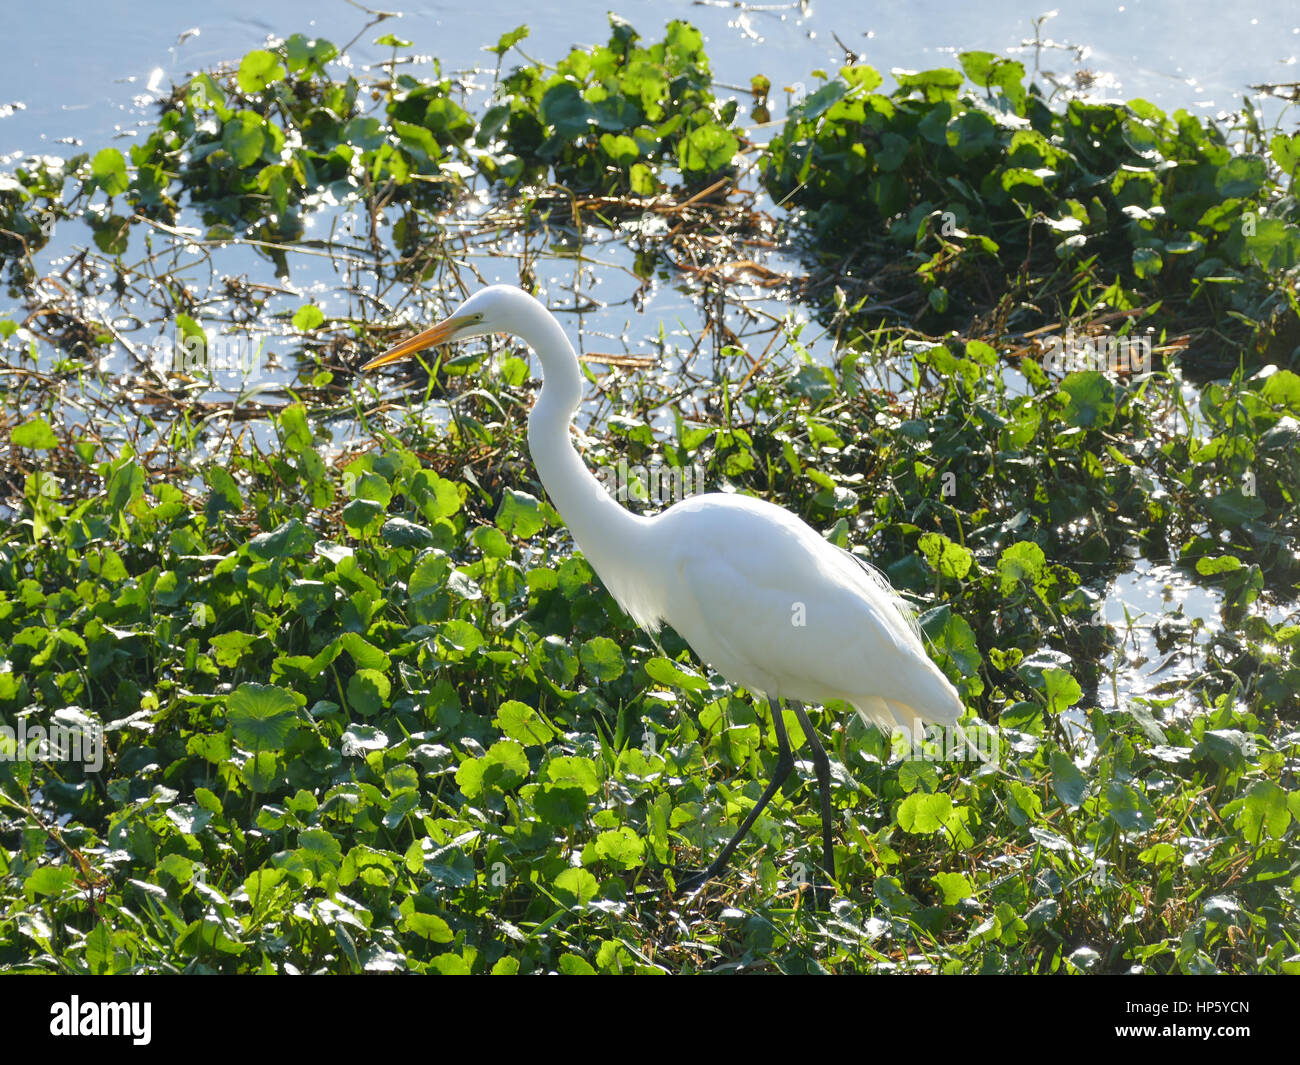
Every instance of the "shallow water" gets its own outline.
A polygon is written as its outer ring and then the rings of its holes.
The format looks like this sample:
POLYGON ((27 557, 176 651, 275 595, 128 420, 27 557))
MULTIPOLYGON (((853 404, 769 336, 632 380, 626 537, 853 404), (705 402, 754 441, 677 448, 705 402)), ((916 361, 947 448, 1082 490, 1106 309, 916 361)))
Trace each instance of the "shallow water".
MULTIPOLYGON (((521 5, 514 0, 480 0, 472 6, 451 2, 402 4, 403 16, 361 33, 369 18, 347 0, 231 0, 194 9, 159 0, 111 0, 107 2, 26 4, 1 16, 11 46, 0 74, 0 108, 16 108, 0 122, 0 159, 18 153, 65 152, 63 137, 98 147, 138 126, 144 102, 191 71, 236 59, 271 36, 316 32, 341 46, 360 34, 349 55, 358 68, 384 61, 391 52, 370 42, 387 31, 413 41, 418 52, 439 56, 448 71, 492 63, 481 48, 524 21, 533 31, 522 47, 533 57, 553 60, 575 44, 606 40, 608 0, 579 0, 549 7, 521 5)), ((833 35, 882 70, 950 65, 957 50, 1009 51, 1034 38, 1033 22, 1052 9, 1034 0, 971 4, 948 0, 889 5, 832 2, 740 4, 725 0, 625 0, 616 10, 648 37, 670 18, 688 19, 702 29, 718 80, 747 87, 751 75, 762 72, 778 86, 809 80, 810 71, 842 64, 844 54, 833 35)), ((1165 108, 1186 107, 1207 115, 1236 106, 1250 83, 1295 81, 1300 47, 1300 12, 1292 1, 1260 0, 1241 6, 1172 0, 1136 0, 1132 2, 1063 4, 1043 28, 1041 38, 1083 49, 1081 66, 1096 76, 1096 89, 1108 97, 1145 97, 1165 108)), ((1045 50, 1040 67, 1072 83, 1076 53, 1065 47, 1045 50)))
MULTIPOLYGON (((1067 7, 1034 29, 1046 10, 1021 0, 994 8, 950 2, 887 6, 863 14, 860 5, 843 3, 744 4, 721 0, 628 0, 618 10, 649 37, 669 18, 686 18, 702 28, 717 80, 741 91, 755 72, 799 93, 818 67, 834 70, 850 47, 882 69, 956 65, 956 51, 981 48, 1020 55, 1027 67, 1070 87, 1086 81, 1093 96, 1144 96, 1169 109, 1181 106, 1205 113, 1237 105, 1248 83, 1292 79, 1300 43, 1300 20, 1291 4, 1255 3, 1250 14, 1222 6, 1182 5, 1171 0, 1067 7)), ((291 0, 271 6, 238 0, 195 13, 153 0, 91 6, 33 5, 23 10, 15 38, 24 44, 0 72, 0 163, 35 153, 71 154, 117 142, 120 148, 155 120, 155 101, 192 71, 235 60, 270 37, 314 31, 342 46, 354 40, 343 62, 359 74, 392 58, 392 50, 371 43, 384 32, 413 40, 417 61, 403 70, 432 73, 432 52, 447 70, 471 71, 472 101, 485 97, 495 57, 481 48, 525 19, 533 32, 520 46, 528 55, 553 61, 573 45, 607 38, 606 0, 583 0, 560 9, 524 9, 505 0, 484 0, 471 10, 453 3, 417 4, 375 26, 356 4, 291 0)), ((692 347, 704 326, 696 291, 663 272, 647 291, 632 270, 633 254, 615 234, 583 247, 583 257, 543 255, 537 277, 553 308, 563 309, 566 290, 584 311, 566 316, 579 351, 655 356, 666 342, 692 347)), ((294 255, 290 297, 268 303, 268 314, 314 300, 329 316, 356 312, 339 293, 329 260, 294 255)), ((244 386, 288 381, 295 343, 270 331, 251 344, 272 357, 267 373, 241 381, 244 386)), ((739 287, 728 294, 768 320, 807 320, 807 313, 762 289, 739 287)), ((221 272, 275 284, 268 261, 246 247, 220 249, 221 272)), ((469 257, 486 281, 518 282, 519 261, 482 243, 469 257)), ((42 258, 56 269, 88 241, 85 230, 75 225, 58 232, 42 258)), ((323 209, 307 219, 307 238, 352 227, 350 211, 323 209)), ((801 274, 797 258, 779 251, 755 251, 753 258, 780 274, 801 274)), ((830 362, 831 348, 820 330, 811 327, 800 340, 817 361, 830 362)), ((872 384, 905 392, 908 380, 893 366, 875 367, 872 384)), ((414 322, 442 308, 397 307, 414 322)), ((773 89, 775 122, 789 95, 773 89)), ((732 309, 727 324, 743 334, 743 317, 732 309)), ((142 343, 170 347, 170 337, 153 335, 142 343)), ((776 122, 753 131, 760 142, 777 127, 776 122)))

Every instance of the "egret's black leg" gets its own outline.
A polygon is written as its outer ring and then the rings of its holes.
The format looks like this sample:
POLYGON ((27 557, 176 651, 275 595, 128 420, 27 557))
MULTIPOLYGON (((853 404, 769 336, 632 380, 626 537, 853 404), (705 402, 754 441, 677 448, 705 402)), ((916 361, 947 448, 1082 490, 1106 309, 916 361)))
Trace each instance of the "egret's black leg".
POLYGON ((719 874, 726 866, 733 852, 747 834, 755 820, 790 774, 794 763, 779 702, 769 697, 769 702, 778 743, 778 758, 772 778, 758 801, 747 815, 740 828, 715 859, 704 871, 684 879, 679 885, 679 889, 686 893, 694 892, 706 882, 719 874))
POLYGON ((788 700, 807 739, 818 782, 821 812, 824 855, 824 869, 833 882, 835 877, 835 867, 832 837, 832 829, 830 781, 830 766, 828 757, 801 703, 793 700, 788 700))

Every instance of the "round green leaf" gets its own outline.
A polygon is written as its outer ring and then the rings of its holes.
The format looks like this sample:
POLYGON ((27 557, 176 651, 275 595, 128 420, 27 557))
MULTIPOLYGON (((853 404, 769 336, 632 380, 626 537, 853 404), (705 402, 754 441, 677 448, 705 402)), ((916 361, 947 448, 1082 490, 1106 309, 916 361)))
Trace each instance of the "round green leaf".
POLYGON ((580 660, 584 669, 597 681, 606 682, 614 680, 623 674, 625 667, 621 649, 617 643, 608 637, 598 636, 584 643, 580 649, 580 660))
POLYGON ((129 183, 125 160, 121 152, 115 148, 104 148, 96 154, 92 162, 92 173, 97 184, 110 196, 115 196, 127 191, 129 183))
POLYGON ((227 723, 237 743, 247 749, 257 751, 271 751, 283 749, 298 725, 298 706, 290 692, 276 686, 245 682, 227 697, 227 723))
POLYGON ((931 834, 941 830, 952 811, 952 801, 946 794, 938 793, 932 794, 916 793, 909 796, 900 803, 897 813, 897 822, 904 831, 915 834, 931 834))
POLYGON ((563 871, 555 878, 554 885, 557 894, 570 905, 583 905, 595 898, 599 890, 599 882, 589 871, 579 868, 571 868, 563 871))
POLYGON ((281 80, 286 76, 286 71, 276 55, 266 50, 255 50, 248 53, 241 62, 236 79, 241 90, 247 93, 259 93, 269 85, 281 80))

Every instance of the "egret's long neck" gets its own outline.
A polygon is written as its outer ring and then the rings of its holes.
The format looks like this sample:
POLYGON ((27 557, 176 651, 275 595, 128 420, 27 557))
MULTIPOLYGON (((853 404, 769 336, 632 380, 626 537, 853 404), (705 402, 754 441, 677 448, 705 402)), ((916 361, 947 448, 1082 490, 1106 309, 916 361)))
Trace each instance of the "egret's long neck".
POLYGON ((540 358, 543 370, 543 387, 530 416, 528 433, 530 450, 541 481, 576 542, 616 598, 623 602, 623 590, 617 586, 624 567, 618 562, 639 551, 645 521, 617 503, 586 466, 572 444, 569 426, 583 396, 582 377, 576 355, 559 323, 546 314, 531 324, 523 338, 540 358))

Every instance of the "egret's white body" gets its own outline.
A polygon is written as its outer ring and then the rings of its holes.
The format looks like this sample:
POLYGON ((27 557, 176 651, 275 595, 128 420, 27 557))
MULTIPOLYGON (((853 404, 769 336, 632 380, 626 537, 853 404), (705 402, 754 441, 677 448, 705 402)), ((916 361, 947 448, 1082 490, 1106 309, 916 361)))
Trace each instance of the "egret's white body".
MULTIPOLYGON (((915 732, 925 723, 955 724, 964 709, 956 690, 926 652, 911 613, 878 572, 828 542, 796 516, 774 504, 740 494, 708 493, 687 498, 656 516, 636 516, 617 503, 584 464, 571 443, 570 425, 582 399, 582 379, 576 354, 559 323, 534 298, 516 288, 495 285, 470 297, 454 315, 368 363, 365 370, 391 362, 438 343, 495 332, 511 333, 523 339, 542 361, 543 387, 529 419, 529 445, 540 479, 583 553, 619 605, 641 626, 652 631, 667 622, 683 637, 699 657, 732 682, 772 701, 790 700, 804 721, 801 703, 843 700, 885 730, 898 726, 915 732)), ((816 745, 825 819, 829 816, 824 752, 816 745)), ((784 760, 790 761, 782 722, 774 721, 784 760)), ((722 856, 723 862, 752 820, 753 814, 722 856)))
MULTIPOLYGON (((955 723, 963 706, 948 680, 926 654, 908 612, 886 583, 783 508, 745 495, 712 493, 689 498, 656 517, 636 518, 626 545, 638 566, 629 572, 592 562, 626 612, 648 629, 667 621, 701 658, 729 680, 756 694, 819 704, 842 699, 882 728, 903 727, 914 732, 922 722, 955 723)), ((575 535, 580 547, 592 558, 582 538, 575 535)))

